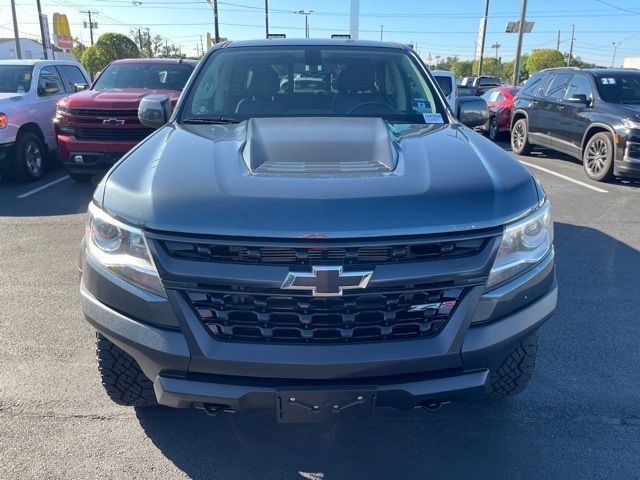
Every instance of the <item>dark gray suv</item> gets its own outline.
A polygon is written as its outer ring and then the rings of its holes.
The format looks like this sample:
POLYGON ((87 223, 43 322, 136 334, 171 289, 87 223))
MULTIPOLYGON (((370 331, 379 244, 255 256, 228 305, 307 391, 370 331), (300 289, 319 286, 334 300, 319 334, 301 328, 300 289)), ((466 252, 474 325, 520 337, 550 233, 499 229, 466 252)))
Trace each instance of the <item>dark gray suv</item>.
POLYGON ((140 120, 151 126, 164 125, 122 159, 99 184, 90 206, 83 248, 81 291, 85 316, 96 329, 99 369, 108 395, 119 404, 202 408, 210 414, 273 409, 282 422, 322 420, 348 415, 371 415, 377 407, 438 409, 445 401, 470 397, 503 397, 522 391, 532 375, 537 349, 537 329, 555 312, 557 291, 554 268, 553 229, 548 200, 533 176, 507 153, 469 128, 485 121, 481 99, 473 97, 460 105, 460 123, 455 119, 430 73, 411 49, 392 43, 339 40, 267 40, 218 44, 209 51, 196 70, 172 114, 166 97, 148 97, 140 104, 140 120))

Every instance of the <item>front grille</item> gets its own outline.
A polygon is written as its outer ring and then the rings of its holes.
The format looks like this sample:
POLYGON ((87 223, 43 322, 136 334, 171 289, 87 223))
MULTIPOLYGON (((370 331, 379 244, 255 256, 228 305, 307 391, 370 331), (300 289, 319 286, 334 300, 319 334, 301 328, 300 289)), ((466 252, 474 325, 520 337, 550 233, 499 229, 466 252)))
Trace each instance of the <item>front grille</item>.
POLYGON ((142 140, 154 131, 153 129, 141 128, 122 128, 124 127, 112 128, 105 127, 101 128, 75 128, 75 137, 81 140, 112 140, 133 141, 137 142, 142 140))
POLYGON ((172 257, 189 260, 200 260, 220 262, 271 264, 272 265, 315 265, 325 263, 333 265, 380 264, 404 261, 422 261, 470 255, 480 252, 489 240, 485 237, 450 241, 439 241, 426 243, 387 245, 376 245, 353 247, 310 246, 306 247, 293 246, 289 247, 236 245, 223 243, 212 243, 181 241, 162 241, 164 248, 172 257))
POLYGON ((396 340, 435 336, 440 332, 461 300, 464 290, 460 288, 430 288, 426 286, 404 285, 393 288, 371 289, 366 293, 348 293, 341 297, 317 298, 304 291, 293 291, 282 294, 281 290, 265 289, 249 291, 238 288, 214 287, 185 291, 184 295, 198 317, 216 338, 232 341, 303 343, 339 343, 396 340))
POLYGON ((109 117, 107 118, 126 116, 132 116, 137 118, 138 113, 138 109, 109 110, 97 109, 86 109, 72 108, 68 110, 68 113, 72 115, 85 116, 92 116, 109 117))

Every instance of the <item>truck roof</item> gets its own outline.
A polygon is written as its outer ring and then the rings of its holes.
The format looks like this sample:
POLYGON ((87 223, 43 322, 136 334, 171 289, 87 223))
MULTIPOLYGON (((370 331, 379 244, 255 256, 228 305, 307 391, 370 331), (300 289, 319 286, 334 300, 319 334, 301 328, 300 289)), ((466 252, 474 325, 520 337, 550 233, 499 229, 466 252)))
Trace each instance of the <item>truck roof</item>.
POLYGON ((301 38, 284 39, 280 38, 273 38, 269 39, 260 39, 250 40, 232 41, 221 44, 221 48, 248 47, 277 46, 336 46, 341 45, 353 47, 378 47, 402 49, 406 47, 398 43, 392 42, 384 42, 369 40, 337 39, 326 38, 328 39, 315 38, 311 39, 301 38))
POLYGON ((34 66, 38 64, 49 65, 79 65, 79 63, 75 61, 65 60, 54 60, 32 59, 11 59, 9 60, 0 60, 0 65, 19 65, 34 66))

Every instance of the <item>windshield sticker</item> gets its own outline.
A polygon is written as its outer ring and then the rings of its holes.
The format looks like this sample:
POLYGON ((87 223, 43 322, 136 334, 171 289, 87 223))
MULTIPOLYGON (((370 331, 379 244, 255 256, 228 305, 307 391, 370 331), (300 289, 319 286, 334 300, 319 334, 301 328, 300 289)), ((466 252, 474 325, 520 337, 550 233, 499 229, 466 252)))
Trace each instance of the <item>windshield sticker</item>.
POLYGON ((17 93, 25 93, 25 89, 24 89, 23 85, 18 85, 17 90, 16 94, 17 93))
POLYGON ((616 82, 615 78, 605 77, 606 78, 601 78, 601 83, 604 85, 615 85, 616 83, 616 82))
POLYGON ((423 116, 426 124, 443 124, 444 122, 441 114, 437 113, 423 113, 423 116))
POLYGON ((431 113, 432 111, 430 102, 423 98, 416 98, 412 100, 412 106, 413 110, 419 113, 431 113))

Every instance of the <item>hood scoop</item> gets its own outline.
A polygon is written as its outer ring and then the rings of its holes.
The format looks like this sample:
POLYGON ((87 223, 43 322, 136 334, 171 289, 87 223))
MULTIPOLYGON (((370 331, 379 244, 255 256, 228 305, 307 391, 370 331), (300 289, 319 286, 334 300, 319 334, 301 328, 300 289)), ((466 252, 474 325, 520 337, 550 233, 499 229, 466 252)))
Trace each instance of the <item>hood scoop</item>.
POLYGON ((379 174, 393 171, 397 164, 398 151, 390 133, 387 123, 378 118, 304 117, 295 118, 253 118, 249 120, 246 132, 246 140, 242 154, 247 167, 253 174, 278 175, 313 175, 328 176, 358 174, 379 174))

